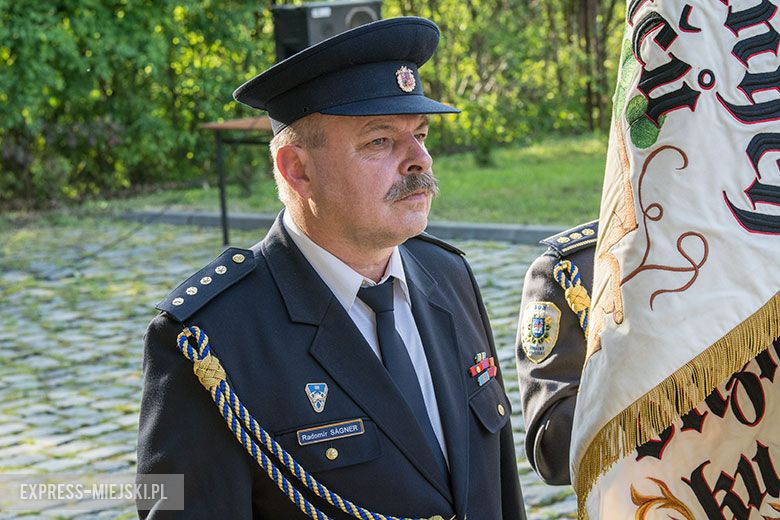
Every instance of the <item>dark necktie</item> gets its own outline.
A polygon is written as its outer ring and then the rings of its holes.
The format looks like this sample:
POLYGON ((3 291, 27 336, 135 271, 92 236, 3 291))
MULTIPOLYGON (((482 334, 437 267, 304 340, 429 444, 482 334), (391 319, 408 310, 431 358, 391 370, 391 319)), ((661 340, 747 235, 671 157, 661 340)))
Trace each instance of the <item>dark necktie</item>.
POLYGON ((395 327, 393 296, 393 285, 395 278, 391 276, 387 281, 381 284, 359 289, 357 296, 373 310, 376 316, 376 328, 381 356, 388 372, 408 404, 428 441, 443 475, 448 475, 446 463, 439 443, 434 433, 416 373, 407 349, 395 327))

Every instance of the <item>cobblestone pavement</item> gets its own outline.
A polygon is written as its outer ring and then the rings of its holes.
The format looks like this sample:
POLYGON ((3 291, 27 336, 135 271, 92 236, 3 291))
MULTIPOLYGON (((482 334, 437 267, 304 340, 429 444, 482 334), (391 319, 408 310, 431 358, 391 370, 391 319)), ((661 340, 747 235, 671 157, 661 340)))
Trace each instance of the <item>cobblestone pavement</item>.
MULTIPOLYGON (((135 453, 141 378, 142 338, 146 326, 155 313, 153 306, 173 287, 221 251, 219 230, 159 225, 148 226, 110 221, 64 217, 57 220, 37 221, 21 226, 0 228, 0 474, 132 474, 135 469, 135 453)), ((539 481, 525 460, 521 443, 524 435, 513 356, 513 345, 523 277, 529 263, 540 251, 539 247, 480 242, 456 242, 467 254, 480 283, 500 351, 500 359, 512 405, 520 476, 530 519, 575 518, 576 502, 569 487, 550 487, 539 481)), ((41 510, 28 513, 1 513, 0 518, 33 517, 37 518, 124 519, 136 517, 131 504, 106 506, 93 503, 91 511, 41 510)), ((263 235, 256 232, 234 232, 233 244, 248 247, 263 235)))

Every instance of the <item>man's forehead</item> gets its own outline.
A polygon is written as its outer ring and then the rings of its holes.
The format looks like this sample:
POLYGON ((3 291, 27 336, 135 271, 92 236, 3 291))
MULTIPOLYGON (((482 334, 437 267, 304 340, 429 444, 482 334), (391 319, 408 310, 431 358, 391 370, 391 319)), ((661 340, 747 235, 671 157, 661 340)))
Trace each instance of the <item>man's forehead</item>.
POLYGON ((375 129, 394 129, 412 125, 416 128, 429 125, 429 117, 424 114, 401 114, 399 115, 365 116, 354 117, 360 131, 365 132, 371 131, 375 129))

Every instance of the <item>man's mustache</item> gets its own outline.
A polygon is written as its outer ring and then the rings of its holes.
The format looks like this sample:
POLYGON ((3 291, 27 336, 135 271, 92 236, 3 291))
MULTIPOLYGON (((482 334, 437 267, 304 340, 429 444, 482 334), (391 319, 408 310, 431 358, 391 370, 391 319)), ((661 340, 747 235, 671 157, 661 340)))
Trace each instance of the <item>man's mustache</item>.
POLYGON ((439 191, 438 182, 431 172, 425 172, 421 173, 408 175, 399 181, 393 184, 385 196, 385 200, 389 202, 395 202, 404 198, 420 190, 425 190, 430 193, 435 197, 437 196, 439 191))

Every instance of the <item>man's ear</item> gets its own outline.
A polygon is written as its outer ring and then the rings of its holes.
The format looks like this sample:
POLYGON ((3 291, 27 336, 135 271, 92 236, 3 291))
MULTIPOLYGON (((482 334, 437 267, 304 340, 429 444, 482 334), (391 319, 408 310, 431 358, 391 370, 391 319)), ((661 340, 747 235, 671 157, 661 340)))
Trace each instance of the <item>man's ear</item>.
POLYGON ((290 188, 295 192, 304 200, 311 198, 311 181, 307 172, 307 165, 310 160, 308 153, 301 147, 294 145, 286 145, 280 147, 276 153, 275 159, 278 170, 290 188))

